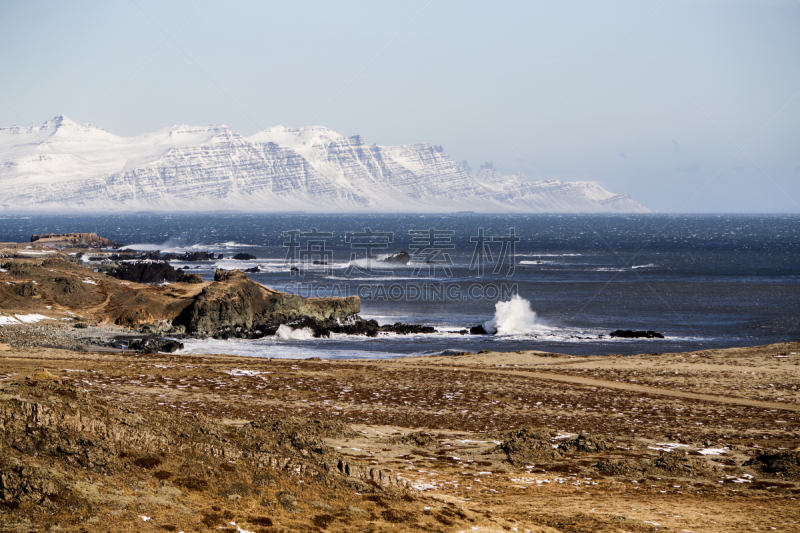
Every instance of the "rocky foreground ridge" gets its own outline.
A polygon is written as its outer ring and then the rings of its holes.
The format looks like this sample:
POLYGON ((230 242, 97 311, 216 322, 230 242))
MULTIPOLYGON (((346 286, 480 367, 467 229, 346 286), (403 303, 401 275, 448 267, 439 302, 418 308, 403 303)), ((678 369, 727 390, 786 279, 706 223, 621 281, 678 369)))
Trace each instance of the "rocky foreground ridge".
POLYGON ((346 137, 322 126, 294 129, 278 126, 246 138, 227 126, 176 126, 126 139, 87 124, 78 124, 60 115, 40 126, 0 128, 0 210, 42 210, 89 209, 97 211, 254 211, 269 212, 294 211, 449 212, 469 210, 479 212, 649 212, 647 208, 626 195, 615 194, 590 181, 562 182, 555 180, 530 181, 522 175, 502 176, 485 164, 478 173, 470 173, 468 165, 457 163, 440 147, 424 143, 390 147, 367 144, 361 136, 346 137))
POLYGON ((43 370, 26 378, 0 383, 0 531, 135 531, 139 529, 169 531, 229 530, 231 523, 245 525, 248 531, 273 531, 274 522, 305 522, 298 530, 319 530, 334 521, 344 526, 366 520, 390 524, 420 511, 405 482, 389 472, 364 466, 347 458, 326 444, 323 439, 358 436, 342 422, 266 417, 236 428, 200 415, 186 416, 141 410, 91 397, 82 387, 43 370), (362 508, 370 494, 374 501, 391 502, 392 512, 372 514, 362 508), (338 504, 350 502, 336 511, 325 500, 338 504), (301 507, 317 511, 296 516, 301 507))
MULTIPOLYGON (((0 327, 0 385, 0 533, 32 532, 243 531, 258 533, 325 531, 502 532, 571 533, 588 531, 605 533, 795 531, 800 520, 800 435, 797 431, 799 393, 794 388, 800 343, 676 354, 580 357, 538 352, 515 352, 347 361, 247 358, 222 355, 73 351, 16 344, 11 329, 35 335, 34 326, 0 327)), ((68 322, 46 327, 73 330, 68 322)))

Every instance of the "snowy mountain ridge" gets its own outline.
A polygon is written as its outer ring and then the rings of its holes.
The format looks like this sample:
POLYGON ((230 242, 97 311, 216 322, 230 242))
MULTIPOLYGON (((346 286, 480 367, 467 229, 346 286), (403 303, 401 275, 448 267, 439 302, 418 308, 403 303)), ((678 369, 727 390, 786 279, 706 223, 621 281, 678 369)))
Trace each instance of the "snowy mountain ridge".
POLYGON ((322 126, 294 129, 275 126, 246 138, 227 126, 173 126, 127 139, 86 124, 78 124, 61 115, 39 126, 0 128, 0 210, 184 211, 252 211, 275 212, 300 210, 326 212, 448 212, 468 210, 479 212, 648 212, 644 206, 624 195, 614 195, 593 182, 528 181, 523 175, 503 176, 486 166, 473 176, 439 147, 424 143, 389 147, 365 144, 360 136, 347 137, 322 126))

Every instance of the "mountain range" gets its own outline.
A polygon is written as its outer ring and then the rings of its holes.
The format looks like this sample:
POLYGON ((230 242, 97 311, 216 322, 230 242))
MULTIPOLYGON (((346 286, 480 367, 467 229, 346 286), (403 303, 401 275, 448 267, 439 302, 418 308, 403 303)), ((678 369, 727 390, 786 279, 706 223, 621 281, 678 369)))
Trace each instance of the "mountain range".
POLYGON ((245 138, 228 126, 175 126, 133 137, 121 137, 87 124, 79 124, 61 115, 39 126, 0 128, 0 209, 8 211, 137 211, 386 212, 649 212, 647 208, 627 196, 611 193, 594 182, 528 181, 524 175, 501 176, 489 163, 473 174, 438 147, 424 143, 390 147, 366 144, 360 135, 348 137, 321 126, 293 129, 277 126, 245 138))

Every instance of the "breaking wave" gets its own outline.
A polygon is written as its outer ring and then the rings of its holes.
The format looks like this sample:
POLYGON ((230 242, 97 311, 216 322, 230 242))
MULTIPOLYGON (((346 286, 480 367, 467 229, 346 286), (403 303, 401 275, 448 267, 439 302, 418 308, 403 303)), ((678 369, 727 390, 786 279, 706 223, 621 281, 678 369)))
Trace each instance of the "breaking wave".
POLYGON ((494 318, 484 323, 483 328, 489 333, 493 333, 497 335, 513 335, 539 333, 550 331, 550 328, 540 322, 536 313, 532 310, 530 302, 516 294, 508 301, 502 302, 497 302, 494 318))
POLYGON ((314 337, 314 333, 310 328, 294 329, 286 325, 280 325, 276 331, 275 336, 280 339, 285 340, 307 340, 314 337))
POLYGON ((256 247, 253 245, 240 243, 233 241, 229 241, 221 243, 205 244, 201 243, 189 244, 182 237, 173 237, 159 244, 155 243, 139 243, 131 244, 121 247, 120 250, 151 251, 160 251, 164 253, 182 253, 192 251, 225 251, 234 248, 243 248, 256 247))

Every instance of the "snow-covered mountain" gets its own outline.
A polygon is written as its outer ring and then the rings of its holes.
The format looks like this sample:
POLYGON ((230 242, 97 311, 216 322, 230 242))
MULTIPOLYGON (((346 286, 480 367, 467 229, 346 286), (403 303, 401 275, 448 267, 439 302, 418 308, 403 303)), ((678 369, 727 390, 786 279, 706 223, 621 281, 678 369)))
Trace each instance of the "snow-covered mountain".
POLYGON ((644 206, 624 195, 614 195, 593 182, 528 181, 523 175, 502 176, 486 165, 473 176, 439 147, 423 144, 388 147, 365 144, 360 136, 346 137, 322 126, 297 129, 274 127, 245 138, 227 126, 175 126, 127 139, 60 116, 39 126, 0 128, 0 206, 3 210, 184 211, 232 210, 237 211, 371 211, 444 212, 468 210, 483 212, 648 212, 644 206))

